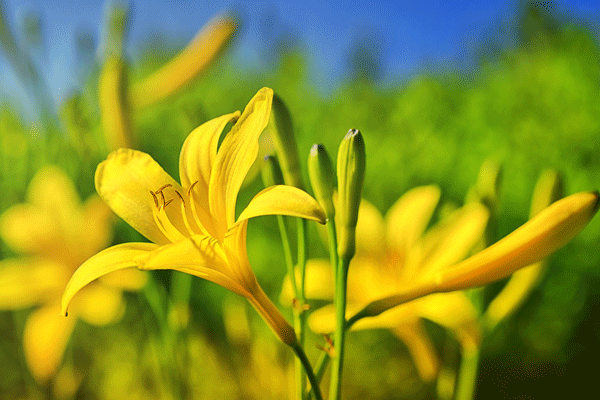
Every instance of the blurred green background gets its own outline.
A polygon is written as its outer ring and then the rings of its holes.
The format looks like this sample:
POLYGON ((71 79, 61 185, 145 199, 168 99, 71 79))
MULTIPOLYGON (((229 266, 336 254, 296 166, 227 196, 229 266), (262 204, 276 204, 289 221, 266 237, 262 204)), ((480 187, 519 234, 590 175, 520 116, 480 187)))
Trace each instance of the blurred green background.
MULTIPOLYGON (((438 62, 425 63, 407 79, 383 80, 380 48, 359 35, 347 50, 345 76, 325 93, 314 80, 305 44, 287 40, 285 28, 264 45, 268 60, 261 68, 241 69, 236 37, 204 73, 175 94, 131 114, 131 134, 138 148, 152 155, 171 175, 177 178, 179 151, 187 134, 205 120, 242 108, 258 89, 267 85, 285 100, 292 115, 302 160, 314 142, 322 142, 333 156, 342 137, 349 128, 360 128, 365 138, 368 162, 363 196, 385 212, 402 193, 417 185, 436 183, 442 187, 442 202, 462 203, 483 162, 491 158, 504 167, 497 236, 502 237, 526 221, 532 189, 542 169, 553 168, 564 174, 567 194, 600 188, 600 65, 597 26, 589 20, 570 18, 569 10, 534 2, 515 5, 514 17, 469 40, 475 50, 464 68, 438 62)), ((255 378, 253 390, 241 375, 273 368, 285 379, 290 358, 251 309, 248 314, 251 343, 232 334, 222 304, 245 309, 223 289, 200 279, 192 279, 189 323, 160 326, 170 318, 151 308, 152 296, 129 292, 125 315, 119 323, 100 328, 78 323, 67 348, 64 362, 78 372, 74 390, 61 392, 58 377, 50 383, 37 383, 28 372, 22 349, 23 324, 30 310, 0 311, 0 398, 170 398, 247 398, 280 398, 283 384, 255 378), (167 342, 175 351, 164 351, 167 342)), ((600 222, 597 217, 576 240, 552 256, 549 271, 518 313, 484 340, 476 398, 563 398, 594 389, 600 334, 600 252, 600 222)), ((104 63, 96 54, 95 41, 78 40, 81 69, 70 76, 76 89, 58 105, 40 71, 44 50, 36 47, 36 21, 14 28, 12 10, 7 7, 0 9, 1 58, 26 89, 25 104, 4 85, 0 102, 0 213, 25 200, 26 186, 42 165, 51 164, 63 167, 84 199, 94 192, 93 177, 96 166, 108 152, 100 117, 98 80, 104 63), (16 36, 17 57, 11 63, 10 35, 16 36)), ((345 385, 346 398, 432 398, 436 387, 420 382, 404 346, 386 331, 350 333, 345 385)), ((249 224, 249 258, 263 288, 276 300, 285 271, 275 219, 264 217, 249 224)), ((179 52, 182 45, 150 40, 140 47, 126 70, 128 83, 140 82, 179 52)), ((151 278, 158 308, 172 296, 175 275, 162 271, 151 278)), ((457 356, 442 329, 433 324, 427 325, 450 365, 457 356)), ((142 238, 122 221, 116 224, 114 244, 142 238)), ((237 204, 243 206, 263 187, 258 178, 245 187, 237 204)), ((312 227, 311 257, 327 255, 312 227)), ((0 260, 17 256, 15 252, 1 241, 0 260)), ((485 289, 489 299, 503 287, 501 282, 485 289)), ((116 29, 115 43, 126 40, 126 34, 116 29)), ((308 355, 315 357, 319 350, 311 348, 308 355)), ((112 24, 108 16, 101 24, 112 24)))

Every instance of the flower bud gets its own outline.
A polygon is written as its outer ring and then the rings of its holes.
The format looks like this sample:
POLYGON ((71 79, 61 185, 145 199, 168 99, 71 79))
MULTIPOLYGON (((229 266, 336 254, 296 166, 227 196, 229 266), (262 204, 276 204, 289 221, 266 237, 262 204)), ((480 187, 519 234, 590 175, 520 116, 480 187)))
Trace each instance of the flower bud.
POLYGON ((119 148, 130 148, 134 147, 132 142, 130 112, 127 96, 127 90, 128 86, 126 65, 123 60, 118 57, 110 57, 105 62, 100 75, 99 82, 99 101, 103 130, 107 145, 109 150, 115 150, 119 148))
POLYGON ((320 144, 314 144, 310 151, 308 161, 308 170, 310 182, 317 200, 324 210, 328 219, 335 215, 335 210, 332 199, 335 180, 332 164, 329 156, 324 146, 320 144))
POLYGON ((338 255, 342 258, 350 258, 354 255, 355 249, 355 232, 362 189, 364 179, 366 159, 364 141, 360 131, 352 128, 343 139, 338 152, 337 166, 338 184, 338 208, 336 224, 338 235, 338 255))
POLYGON ((267 187, 284 184, 284 180, 282 174, 280 166, 276 157, 272 155, 268 155, 264 157, 264 164, 261 173, 264 186, 267 187))
POLYGON ((302 189, 302 182, 300 166, 296 142, 294 135, 292 122, 290 114, 286 106, 279 96, 273 95, 272 110, 268 128, 270 134, 273 140, 277 155, 281 163, 285 184, 297 187, 302 189))

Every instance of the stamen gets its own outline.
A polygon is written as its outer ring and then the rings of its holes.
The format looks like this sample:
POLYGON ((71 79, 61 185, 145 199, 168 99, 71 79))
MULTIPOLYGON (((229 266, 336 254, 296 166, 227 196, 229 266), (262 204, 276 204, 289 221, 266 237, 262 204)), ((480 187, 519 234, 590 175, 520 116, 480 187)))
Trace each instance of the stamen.
POLYGON ((183 197, 176 189, 175 192, 180 199, 181 201, 181 208, 182 218, 183 220, 190 237, 195 235, 194 231, 192 229, 187 216, 185 202, 183 197))
POLYGON ((155 193, 159 193, 161 195, 162 201, 162 207, 158 207, 160 208, 164 208, 166 202, 165 197, 162 191, 158 191, 155 193))
POLYGON ((185 240, 186 238, 171 222, 168 217, 163 206, 157 210, 153 209, 153 216, 157 225, 163 234, 173 243, 185 240))
POLYGON ((156 209, 157 208, 159 207, 158 202, 158 200, 154 192, 150 191, 150 193, 153 197, 156 209))
POLYGON ((185 207, 185 203, 184 199, 180 193, 176 190, 175 191, 175 192, 180 199, 184 207, 185 207))
POLYGON ((165 204, 164 203, 163 209, 173 201, 173 199, 168 200, 165 204))
POLYGON ((156 193, 163 192, 161 191, 168 187, 172 187, 172 185, 170 184, 166 184, 164 185, 156 191, 156 193))
POLYGON ((194 187, 199 181, 194 181, 196 182, 192 183, 188 189, 187 193, 188 197, 191 197, 191 192, 194 187))

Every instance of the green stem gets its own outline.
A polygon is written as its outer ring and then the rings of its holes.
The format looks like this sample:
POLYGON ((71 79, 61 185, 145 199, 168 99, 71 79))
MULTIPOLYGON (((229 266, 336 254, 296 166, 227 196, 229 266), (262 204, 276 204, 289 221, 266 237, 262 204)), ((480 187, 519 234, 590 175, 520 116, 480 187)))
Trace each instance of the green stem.
POLYGON ((330 400, 339 400, 341 397, 341 389, 344 351, 345 347, 345 339, 346 325, 345 316, 348 268, 351 257, 345 257, 341 259, 336 271, 335 299, 336 319, 336 328, 334 336, 334 354, 332 368, 332 375, 330 385, 330 400))
MULTIPOLYGON (((297 236, 298 242, 298 267, 300 270, 300 281, 297 287, 297 293, 298 307, 294 310, 296 330, 299 346, 303 349, 305 341, 306 315, 303 308, 305 304, 305 284, 306 264, 308 249, 307 237, 308 225, 307 220, 300 218, 297 222, 298 232, 297 236)), ((305 386, 306 376, 303 369, 296 369, 301 373, 296 373, 296 386, 297 398, 301 400, 305 400, 305 386)))
MULTIPOLYGON (((317 382, 320 383, 323 377, 327 367, 329 363, 330 357, 326 351, 322 351, 317 361, 314 369, 317 382)), ((308 399, 311 400, 313 393, 311 389, 308 393, 308 399)))
POLYGON ((480 350, 476 347, 474 349, 463 351, 462 358, 459 369, 458 384, 456 395, 456 400, 472 400, 475 393, 475 386, 477 382, 480 350))
POLYGON ((291 346, 298 359, 301 363, 307 376, 310 383, 316 400, 322 400, 322 395, 319 387, 319 383, 313 371, 309 361, 307 357, 299 343, 296 343, 291 346))

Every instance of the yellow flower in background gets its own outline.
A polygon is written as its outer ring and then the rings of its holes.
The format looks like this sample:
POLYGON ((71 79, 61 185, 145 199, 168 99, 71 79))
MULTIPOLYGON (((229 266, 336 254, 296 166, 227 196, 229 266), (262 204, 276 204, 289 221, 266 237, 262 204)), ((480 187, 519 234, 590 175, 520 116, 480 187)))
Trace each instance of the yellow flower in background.
MULTIPOLYGON (((348 280, 348 315, 354 314, 372 301, 389 296, 407 286, 421 275, 441 270, 463 259, 480 239, 487 223, 488 211, 480 204, 469 204, 459 209, 427 231, 425 231, 440 198, 440 189, 436 186, 426 186, 413 189, 400 198, 392 207, 384 219, 378 210, 365 200, 361 202, 356 233, 356 255, 350 264, 348 280)), ((422 318, 426 318, 452 330, 463 346, 476 346, 480 339, 480 332, 476 323, 477 313, 470 301, 462 291, 428 296, 395 308, 376 317, 362 320, 353 325, 354 329, 388 328, 406 344, 414 360, 420 375, 426 381, 432 380, 437 374, 439 362, 433 346, 424 329, 422 318)), ((329 300, 333 297, 331 269, 327 260, 310 260, 307 266, 307 298, 329 300)), ((330 333, 334 328, 334 306, 326 306, 312 313, 309 319, 309 325, 316 333, 330 333)))
POLYGON ((92 281, 110 272, 132 267, 144 270, 171 269, 191 274, 216 283, 248 299, 282 341, 287 344, 296 344, 296 337, 294 331, 260 287, 250 266, 246 250, 246 231, 249 218, 262 215, 279 214, 295 216, 325 222, 324 212, 311 196, 299 189, 288 186, 275 186, 267 188, 258 193, 236 220, 235 213, 236 199, 243 181, 258 153, 258 139, 269 120, 273 94, 271 89, 263 88, 255 95, 241 115, 237 112, 210 120, 194 130, 184 142, 180 155, 180 173, 181 185, 172 178, 147 154, 129 149, 120 149, 110 154, 107 160, 99 165, 96 172, 96 188, 103 200, 122 218, 153 243, 127 243, 114 246, 99 253, 88 260, 74 273, 65 291, 62 304, 63 314, 76 293, 92 281), (236 122, 219 147, 218 143, 222 131, 230 121, 236 122))
POLYGON ((67 319, 60 316, 60 302, 62 294, 70 276, 82 262, 108 245, 112 236, 110 210, 95 194, 82 204, 73 184, 61 169, 54 167, 44 167, 38 172, 30 184, 27 193, 27 203, 15 205, 7 210, 0 218, 0 236, 11 248, 24 256, 0 261, 0 310, 13 310, 36 307, 28 316, 24 333, 24 351, 27 363, 32 374, 38 381, 44 381, 53 376, 60 364, 71 333, 78 318, 95 325, 105 325, 117 321, 122 315, 125 308, 121 290, 137 290, 145 284, 145 274, 139 271, 125 272, 109 275, 80 292, 74 300, 72 313, 76 318, 67 319))

